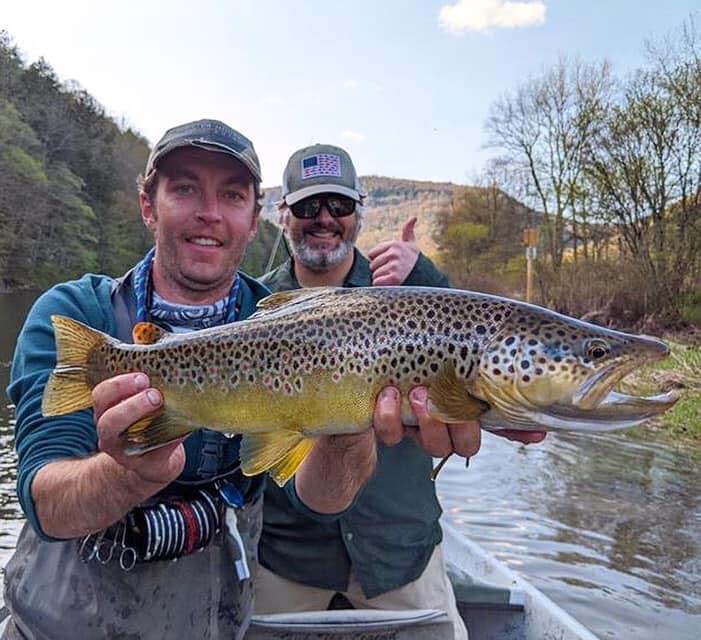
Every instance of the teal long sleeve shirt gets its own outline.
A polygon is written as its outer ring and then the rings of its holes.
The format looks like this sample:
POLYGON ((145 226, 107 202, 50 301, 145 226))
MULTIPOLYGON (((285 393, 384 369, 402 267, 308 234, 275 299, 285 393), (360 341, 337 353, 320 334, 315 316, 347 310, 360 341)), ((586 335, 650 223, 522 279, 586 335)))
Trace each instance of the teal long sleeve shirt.
MULTIPOLYGON (((46 419, 41 412, 42 395, 49 375, 56 363, 55 340, 50 318, 54 314, 65 315, 115 337, 118 329, 110 295, 115 281, 107 276, 88 274, 77 280, 56 285, 40 296, 31 309, 18 338, 13 361, 8 396, 16 407, 15 441, 18 458, 17 489, 19 501, 30 524, 46 540, 52 540, 42 532, 37 516, 31 490, 32 481, 41 467, 55 460, 82 458, 97 452, 97 435, 91 409, 46 419)), ((270 292, 254 280, 242 274, 242 285, 238 303, 240 320, 249 316, 255 311, 257 302, 270 292)), ((185 442, 187 462, 180 479, 186 481, 195 477, 201 443, 201 432, 195 432, 185 442)), ((238 460, 239 439, 222 438, 225 460, 238 460)), ((262 482, 244 487, 249 499, 262 489, 262 482)), ((292 494, 292 500, 305 513, 312 515, 292 494)))

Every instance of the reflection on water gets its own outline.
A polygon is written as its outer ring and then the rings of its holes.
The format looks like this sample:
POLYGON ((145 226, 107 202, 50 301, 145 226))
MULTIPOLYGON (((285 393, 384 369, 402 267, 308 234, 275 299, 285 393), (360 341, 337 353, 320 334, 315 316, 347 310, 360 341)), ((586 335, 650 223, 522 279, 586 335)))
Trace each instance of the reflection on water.
MULTIPOLYGON (((701 469, 687 455, 656 443, 639 443, 619 434, 584 436, 550 434, 543 444, 526 447, 486 434, 482 449, 466 470, 458 459, 451 459, 439 476, 438 489, 446 513, 461 529, 531 581, 602 638, 634 639, 697 640, 701 635, 701 469)), ((12 412, 5 399, 0 402, 0 566, 8 560, 21 526, 22 516, 15 497, 15 460, 12 444, 12 412)), ((15 338, 34 293, 0 294, 0 385, 5 389, 15 338)))
POLYGON ((4 566, 14 546, 22 524, 22 513, 17 502, 15 492, 16 462, 13 439, 13 411, 4 391, 8 383, 11 361, 16 339, 27 311, 37 296, 36 292, 23 291, 11 294, 0 294, 0 357, 0 442, 0 566, 4 566))
POLYGON ((590 435, 550 434, 543 444, 525 447, 488 435, 467 472, 457 460, 450 461, 439 480, 439 493, 449 518, 465 532, 534 583, 601 637, 698 639, 701 622, 701 469, 686 455, 659 444, 634 442, 622 434, 590 435))

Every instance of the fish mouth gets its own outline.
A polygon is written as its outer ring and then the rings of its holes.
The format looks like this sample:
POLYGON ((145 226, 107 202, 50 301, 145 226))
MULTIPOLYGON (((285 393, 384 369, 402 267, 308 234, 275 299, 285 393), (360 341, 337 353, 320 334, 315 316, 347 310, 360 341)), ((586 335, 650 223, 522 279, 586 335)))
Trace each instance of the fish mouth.
POLYGON ((573 406, 579 409, 589 411, 595 409, 605 402, 617 384, 628 374, 646 364, 660 360, 669 355, 669 347, 662 341, 649 337, 640 337, 640 352, 626 361, 615 361, 601 369, 583 383, 572 396, 571 402, 573 406))
POLYGON ((678 401, 680 394, 675 389, 665 393, 647 397, 641 397, 610 391, 598 405, 584 412, 574 405, 554 405, 548 409, 548 414, 554 419, 558 419, 570 422, 585 423, 590 426, 595 423, 608 424, 610 429, 623 428, 640 424, 664 412, 673 406, 678 401))
POLYGON ((519 430, 566 430, 592 432, 612 431, 637 426, 667 410, 676 403, 680 396, 676 389, 666 393, 648 397, 638 397, 612 391, 595 407, 585 410, 573 404, 554 404, 548 407, 527 407, 514 402, 514 398, 500 398, 494 404, 498 412, 490 411, 479 418, 483 427, 490 430, 507 428, 519 430))

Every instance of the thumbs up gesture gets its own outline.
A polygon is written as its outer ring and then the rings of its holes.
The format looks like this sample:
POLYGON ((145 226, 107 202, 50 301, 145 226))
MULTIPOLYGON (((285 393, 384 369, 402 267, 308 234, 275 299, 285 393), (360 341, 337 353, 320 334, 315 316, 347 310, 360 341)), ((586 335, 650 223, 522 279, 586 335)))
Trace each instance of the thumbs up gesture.
POLYGON ((416 217, 412 217, 405 223, 399 240, 392 240, 380 243, 368 252, 368 256, 373 277, 372 284, 376 286, 400 285, 404 282, 411 272, 419 256, 419 249, 416 243, 415 233, 416 217))

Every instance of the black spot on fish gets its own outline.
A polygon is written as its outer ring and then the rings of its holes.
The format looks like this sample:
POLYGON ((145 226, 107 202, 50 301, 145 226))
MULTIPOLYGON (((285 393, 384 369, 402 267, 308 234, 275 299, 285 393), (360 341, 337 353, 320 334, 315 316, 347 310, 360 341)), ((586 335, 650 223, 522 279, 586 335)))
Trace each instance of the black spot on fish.
POLYGON ((522 360, 520 364, 521 368, 525 370, 529 368, 530 366, 530 362, 527 360, 522 360))

